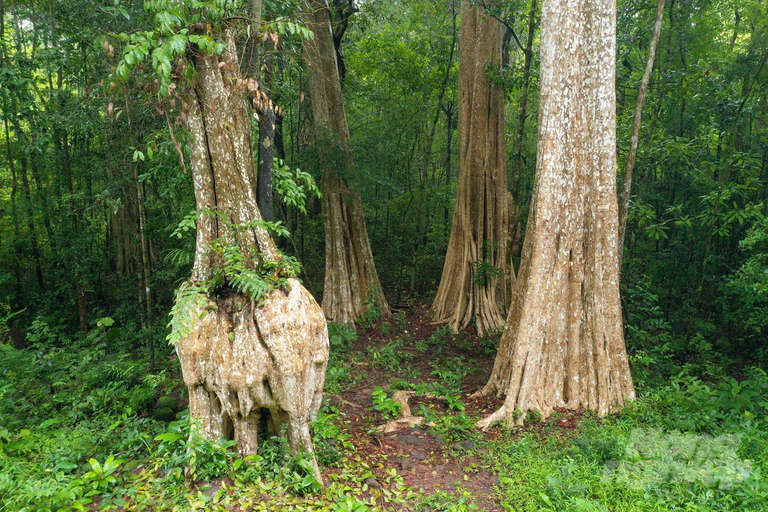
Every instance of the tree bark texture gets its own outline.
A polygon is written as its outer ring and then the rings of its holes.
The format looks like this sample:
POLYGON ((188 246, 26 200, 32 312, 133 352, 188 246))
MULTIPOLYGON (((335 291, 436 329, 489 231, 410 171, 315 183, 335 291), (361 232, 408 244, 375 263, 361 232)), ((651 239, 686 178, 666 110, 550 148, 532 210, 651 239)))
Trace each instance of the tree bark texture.
MULTIPOLYGON (((239 453, 246 455, 256 453, 259 433, 268 428, 271 433, 279 433, 281 424, 286 422, 291 448, 313 451, 307 423, 319 410, 329 349, 326 323, 321 308, 297 280, 290 279, 287 288, 273 290, 258 303, 242 294, 209 293, 204 302, 196 305, 197 320, 191 330, 176 345, 186 385, 189 389, 191 415, 199 424, 203 435, 214 440, 223 437, 236 440, 239 453)), ((237 55, 232 37, 228 35, 228 49, 220 56, 200 54, 193 57, 197 75, 187 99, 187 121, 193 140, 191 150, 193 175, 198 214, 196 253, 192 276, 187 285, 205 282, 222 263, 220 253, 211 249, 217 238, 239 247, 247 267, 254 271, 262 261, 280 261, 282 257, 266 229, 252 223, 261 219, 255 196, 255 174, 250 122, 245 100, 246 82, 238 77, 237 55)), ((316 475, 320 475, 315 461, 316 475)))
POLYGON ((619 207, 619 258, 621 262, 624 245, 634 168, 638 151, 639 137, 642 119, 642 112, 655 60, 656 51, 660 37, 665 5, 665 0, 659 0, 656 15, 653 32, 650 43, 647 62, 638 92, 634 113, 630 144, 630 148, 627 159, 622 188, 621 200, 619 207))
POLYGON ((507 424, 522 423, 528 411, 537 411, 547 418, 555 408, 587 408, 603 414, 635 397, 623 336, 619 292, 618 221, 616 183, 615 43, 616 13, 614 0, 544 0, 542 5, 540 117, 536 176, 531 214, 524 243, 520 273, 491 378, 481 393, 507 394, 503 407, 479 423, 482 428, 502 419, 507 424))
POLYGON ((491 83, 489 68, 499 68, 501 61, 502 25, 464 0, 461 9, 459 95, 459 118, 460 160, 457 196, 450 239, 440 285, 431 311, 434 322, 446 323, 454 330, 461 330, 474 320, 480 334, 488 330, 503 327, 514 273, 509 256, 509 203, 507 187, 503 91, 491 83))
POLYGON ((304 42, 304 52, 318 154, 323 174, 322 179, 323 204, 325 219, 326 266, 323 299, 323 309, 328 320, 343 323, 353 323, 364 314, 367 307, 375 304, 385 316, 391 313, 379 281, 366 228, 360 195, 349 187, 347 179, 354 171, 354 164, 350 148, 350 137, 339 79, 327 0, 308 0, 306 8, 306 23, 314 33, 314 38, 304 42))

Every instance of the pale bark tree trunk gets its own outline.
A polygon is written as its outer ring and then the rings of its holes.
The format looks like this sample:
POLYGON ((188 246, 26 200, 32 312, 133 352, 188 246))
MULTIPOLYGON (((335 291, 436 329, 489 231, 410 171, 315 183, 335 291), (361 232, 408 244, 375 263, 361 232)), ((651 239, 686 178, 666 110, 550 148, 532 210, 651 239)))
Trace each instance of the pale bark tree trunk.
POLYGON ((542 6, 540 115, 537 166, 532 209, 523 248, 522 261, 509 315, 490 380, 480 393, 507 394, 503 407, 477 424, 483 429, 501 419, 508 425, 523 422, 527 411, 538 411, 545 418, 556 408, 587 408, 603 415, 635 397, 623 336, 619 293, 618 220, 616 189, 615 38, 616 16, 614 0, 544 0, 542 6))
MULTIPOLYGON (((441 105, 446 118, 446 148, 444 164, 444 186, 446 190, 449 190, 451 179, 453 144, 453 138, 454 116, 456 113, 456 108, 452 102, 447 105, 441 105)), ((444 207, 444 233, 449 236, 448 230, 450 225, 449 222, 450 208, 447 203, 444 207)))
POLYGON ((625 236, 631 191, 634 167, 637 157, 642 116, 642 112, 655 60, 656 51, 660 37, 665 5, 665 0, 658 0, 658 6, 646 65, 639 89, 635 107, 630 144, 630 148, 627 159, 622 188, 621 200, 619 207, 619 257, 620 263, 623 253, 625 236))
MULTIPOLYGON (((234 439, 241 456, 257 452, 259 435, 266 429, 273 434, 279 434, 281 425, 286 424, 290 445, 294 450, 313 451, 308 421, 316 415, 320 407, 329 347, 326 324, 321 308, 296 279, 288 279, 287 287, 270 291, 258 302, 226 285, 209 291, 202 302, 194 303, 195 323, 176 345, 190 399, 190 414, 205 437, 234 439)), ((216 245, 238 246, 246 269, 258 272, 261 264, 282 261, 282 255, 263 226, 255 195, 254 168, 250 121, 245 102, 245 89, 254 83, 239 79, 237 55, 231 34, 225 33, 228 47, 221 56, 198 53, 193 60, 197 76, 186 100, 188 126, 192 135, 191 154, 198 218, 195 260, 191 278, 185 286, 205 284, 224 263, 222 253, 214 249, 216 245)), ((313 458, 316 475, 320 479, 319 469, 313 458)))
POLYGON ((459 94, 459 120, 460 160, 457 196, 450 239, 441 281, 431 312, 434 322, 446 323, 454 330, 461 330, 474 320, 479 334, 503 326, 513 277, 509 254, 509 202, 507 188, 503 90, 491 84, 488 72, 491 66, 498 68, 501 63, 502 25, 464 0, 461 7, 459 94))
POLYGON ((364 314, 368 306, 375 304, 384 316, 391 313, 379 281, 366 228, 360 195, 349 187, 347 180, 354 172, 354 164, 350 148, 350 137, 339 78, 327 0, 308 0, 306 10, 307 25, 314 33, 314 38, 304 42, 304 53, 307 69, 307 77, 312 106, 314 128, 321 168, 323 173, 322 184, 325 227, 326 260, 323 309, 330 322, 353 323, 364 314))

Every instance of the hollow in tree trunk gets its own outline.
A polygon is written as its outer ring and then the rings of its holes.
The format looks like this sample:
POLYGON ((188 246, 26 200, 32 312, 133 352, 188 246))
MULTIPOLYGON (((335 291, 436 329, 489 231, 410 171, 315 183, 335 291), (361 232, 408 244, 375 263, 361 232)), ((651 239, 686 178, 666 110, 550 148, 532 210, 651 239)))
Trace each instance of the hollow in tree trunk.
POLYGON ((544 0, 542 7, 540 120, 536 174, 531 214, 524 243, 521 266, 507 322, 490 380, 481 393, 507 394, 503 407, 479 423, 482 428, 502 419, 508 424, 521 423, 528 411, 538 411, 545 418, 556 408, 589 408, 601 415, 635 397, 623 336, 619 290, 618 219, 616 191, 615 44, 616 14, 614 0, 544 0))
MULTIPOLYGON (((205 286, 225 265, 223 254, 216 246, 237 247, 246 270, 258 273, 283 259, 262 223, 254 191, 254 163, 249 116, 246 108, 243 82, 237 75, 237 55, 231 35, 225 34, 229 45, 221 56, 192 51, 196 77, 186 97, 187 121, 192 137, 191 156, 198 215, 195 261, 191 278, 180 291, 176 308, 195 286, 206 290, 186 305, 193 310, 191 327, 182 333, 176 347, 190 398, 190 414, 197 427, 195 431, 210 439, 233 438, 241 455, 256 453, 260 433, 278 434, 285 424, 290 445, 294 450, 314 451, 307 422, 319 411, 329 348, 326 321, 319 305, 297 280, 288 278, 286 286, 269 291, 258 301, 237 291, 227 282, 212 290, 205 286)), ((317 478, 321 474, 313 458, 317 478)))
POLYGON ((322 173, 322 184, 325 231, 326 260, 323 309, 328 320, 343 323, 353 323, 364 315, 367 308, 376 305, 383 315, 388 315, 390 311, 379 281, 366 228, 360 195, 349 187, 347 180, 354 172, 354 163, 350 148, 350 137, 338 73, 327 0, 308 0, 306 10, 307 25, 314 33, 314 39, 303 42, 316 142, 322 173))
POLYGON ((502 24, 465 0, 461 8, 459 107, 460 160, 458 189, 449 244, 440 285, 432 307, 432 317, 435 322, 446 323, 454 330, 464 329, 473 320, 480 334, 488 330, 503 327, 513 279, 513 271, 509 256, 510 234, 510 195, 507 191, 503 90, 492 84, 488 69, 500 67, 502 44, 502 24))

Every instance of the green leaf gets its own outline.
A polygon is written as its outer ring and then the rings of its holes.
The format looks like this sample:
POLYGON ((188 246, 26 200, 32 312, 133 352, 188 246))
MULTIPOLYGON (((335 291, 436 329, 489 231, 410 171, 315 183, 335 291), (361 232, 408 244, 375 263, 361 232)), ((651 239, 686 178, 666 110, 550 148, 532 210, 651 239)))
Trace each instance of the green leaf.
POLYGON ((174 433, 168 432, 170 433, 166 433, 158 435, 153 439, 156 441, 164 441, 173 443, 183 438, 184 436, 180 434, 174 433))

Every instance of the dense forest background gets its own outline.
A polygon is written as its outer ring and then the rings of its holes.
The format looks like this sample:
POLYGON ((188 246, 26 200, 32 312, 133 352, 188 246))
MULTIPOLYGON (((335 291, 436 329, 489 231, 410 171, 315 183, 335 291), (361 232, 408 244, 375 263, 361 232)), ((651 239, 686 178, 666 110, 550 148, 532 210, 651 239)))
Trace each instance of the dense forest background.
MULTIPOLYGON (((143 392, 130 395, 128 415, 138 413, 179 375, 166 336, 176 289, 189 276, 195 249, 195 202, 181 97, 159 94, 166 85, 136 73, 120 81, 115 70, 129 37, 153 24, 141 2, 110 0, 0 0, 0 341, 6 363, 0 374, 0 410, 9 420, 0 426, 0 440, 10 443, 32 417, 42 421, 63 405, 23 406, 22 391, 43 401, 70 384, 57 359, 86 376, 72 391, 152 373, 143 392), (99 373, 87 373, 102 357, 113 365, 99 373), (50 390, 31 385, 33 378, 46 383, 50 390)), ((741 416, 767 404, 768 312, 768 4, 764 0, 667 0, 656 60, 644 107, 621 269, 622 308, 630 364, 641 397, 672 382, 716 409, 727 403, 741 416)), ((374 258, 389 303, 398 316, 430 304, 439 284, 451 228, 458 174, 459 2, 445 0, 331 2, 356 172, 344 177, 361 196, 374 258)), ((302 263, 301 281, 319 300, 323 295, 325 241, 320 199, 311 196, 300 208, 291 199, 305 171, 322 184, 299 23, 300 1, 263 1, 265 38, 244 47, 258 57, 260 77, 276 108, 274 215, 291 233, 276 240, 281 250, 302 263)), ((536 165, 539 20, 537 1, 502 0, 485 9, 506 26, 503 69, 491 78, 505 92, 508 183, 520 209, 512 256, 516 269, 530 207, 536 165)), ((623 178, 636 99, 648 52, 657 4, 642 0, 619 0, 617 74, 619 186, 623 178)), ((706 422, 725 421, 713 415, 673 427, 720 433, 706 422)), ((367 329, 382 320, 382 311, 372 304, 359 326, 367 329)), ((348 350, 356 335, 340 328, 334 339, 348 350)), ((253 118, 254 151, 264 122, 253 118)), ((83 419, 101 406, 75 408, 83 419)), ((78 464, 95 448, 90 445, 75 457, 78 464)), ((691 398, 686 414, 705 407, 691 398)), ((494 332, 482 341, 492 355, 494 332)), ((681 396, 672 394, 666 404, 683 403, 681 396)), ((758 453, 768 453, 762 432, 758 453)))
MULTIPOLYGON (((165 354, 164 332, 176 285, 188 274, 194 249, 191 216, 194 204, 180 105, 145 83, 116 84, 109 76, 117 62, 109 45, 118 45, 116 34, 137 31, 149 23, 139 3, 37 2, 4 2, 2 15, 3 157, 0 172, 0 299, 8 325, 26 332, 29 343, 61 345, 92 330, 101 318, 112 317, 121 334, 110 339, 111 350, 147 351, 151 345, 165 354), (147 240, 146 262, 142 261, 141 236, 147 240), (149 309, 144 286, 151 288, 149 309)), ((764 212, 768 167, 766 6, 760 2, 669 2, 644 112, 622 272, 623 296, 629 346, 637 361, 653 359, 657 372, 669 364, 691 364, 705 374, 711 365, 728 369, 765 361, 766 307, 766 224, 764 212)), ((348 178, 362 197, 380 279, 393 305, 428 299, 437 289, 447 245, 458 167, 457 128, 458 10, 451 2, 410 2, 363 2, 347 21, 342 44, 345 65, 344 90, 357 172, 348 178)), ((506 2, 493 13, 509 26, 503 72, 494 78, 506 92, 509 184, 521 207, 520 227, 524 231, 536 163, 537 19, 529 20, 530 3, 506 2)), ((307 170, 319 182, 299 35, 275 33, 274 39, 259 44, 270 95, 279 108, 277 154, 285 163, 278 171, 307 170)), ((620 173, 627 152, 635 100, 647 54, 656 5, 628 0, 619 4, 617 85, 620 173)), ((306 215, 278 200, 275 213, 293 234, 281 247, 303 264, 302 281, 321 298, 325 255, 319 200, 311 200, 306 215)), ((265 1, 265 21, 296 18, 297 5, 265 1)), ((343 1, 334 14, 345 18, 343 1)))
MULTIPOLYGON (((149 22, 139 3, 74 2, 4 2, 2 15, 3 149, 0 187, 0 294, 8 326, 23 329, 32 343, 60 344, 89 332, 101 318, 110 317, 121 330, 112 342, 114 350, 148 350, 150 331, 158 350, 167 352, 163 334, 175 287, 189 272, 194 246, 190 218, 194 205, 187 150, 185 129, 180 125, 180 106, 145 83, 116 84, 109 77, 117 61, 104 45, 119 44, 115 35, 139 30, 149 22), (142 262, 141 235, 147 240, 147 263, 142 262), (145 285, 151 289, 151 308, 146 309, 145 285)), ((670 361, 697 365, 698 371, 763 362, 766 327, 766 229, 764 206, 768 174, 766 6, 759 2, 671 2, 667 4, 658 55, 645 106, 622 271, 624 306, 631 352, 655 359, 659 370, 670 361)), ((457 176, 457 7, 450 2, 362 2, 343 35, 344 89, 357 173, 347 178, 362 195, 373 250, 383 285, 394 306, 427 299, 436 291, 446 251, 457 176)), ((506 93, 509 185, 521 206, 523 230, 530 200, 536 151, 537 19, 529 20, 530 4, 507 2, 495 12, 510 28, 503 72, 495 78, 506 93), (525 51, 532 27, 531 51, 525 51)), ((260 45, 271 97, 279 107, 277 151, 285 173, 300 167, 318 180, 306 78, 302 65, 299 36, 277 35, 260 45)), ((620 1, 617 86, 620 170, 627 153, 635 99, 647 55, 655 4, 620 1)), ((305 214, 277 200, 276 214, 293 235, 280 243, 304 265, 302 280, 318 298, 323 295, 324 243, 319 201, 313 200, 305 214)), ((295 17, 297 7, 284 2, 264 3, 267 21, 295 17)), ((335 15, 345 17, 342 4, 335 15)))

